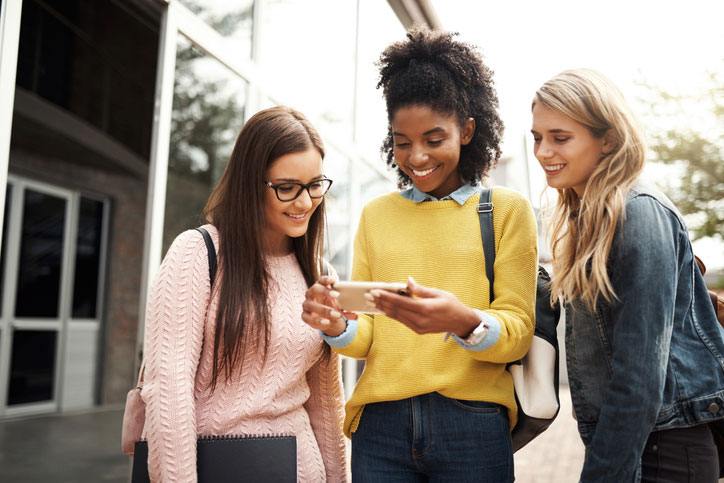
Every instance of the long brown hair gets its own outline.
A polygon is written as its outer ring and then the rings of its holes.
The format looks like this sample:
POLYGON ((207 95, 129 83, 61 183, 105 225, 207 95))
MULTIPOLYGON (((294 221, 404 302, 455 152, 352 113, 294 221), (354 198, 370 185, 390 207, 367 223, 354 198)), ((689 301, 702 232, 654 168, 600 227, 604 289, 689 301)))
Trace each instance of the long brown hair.
POLYGON ((597 71, 587 69, 565 70, 545 83, 535 94, 533 106, 538 103, 563 114, 586 127, 593 136, 600 139, 608 133, 615 141, 615 148, 601 158, 587 181, 582 201, 572 188, 558 189, 558 201, 550 216, 554 276, 551 285, 552 303, 561 297, 566 304, 579 297, 589 309, 594 309, 599 296, 609 302, 616 298, 607 269, 608 260, 616 228, 624 222, 626 196, 644 168, 646 149, 642 130, 619 89, 607 78, 597 71))
MULTIPOLYGON (((266 219, 264 213, 264 175, 269 165, 281 156, 314 148, 324 157, 323 143, 317 131, 303 114, 289 107, 279 106, 259 111, 245 123, 237 139, 229 161, 216 187, 210 196, 204 209, 204 219, 217 228, 220 240, 218 253, 219 273, 214 288, 220 292, 214 343, 214 361, 211 385, 214 389, 221 374, 227 381, 237 368, 241 367, 246 349, 260 344, 264 358, 269 341, 269 315, 267 305, 268 277, 265 265, 265 239, 266 219)), ((306 234, 293 240, 293 249, 307 284, 312 285, 321 273, 325 211, 325 203, 323 199, 311 217, 306 234)))

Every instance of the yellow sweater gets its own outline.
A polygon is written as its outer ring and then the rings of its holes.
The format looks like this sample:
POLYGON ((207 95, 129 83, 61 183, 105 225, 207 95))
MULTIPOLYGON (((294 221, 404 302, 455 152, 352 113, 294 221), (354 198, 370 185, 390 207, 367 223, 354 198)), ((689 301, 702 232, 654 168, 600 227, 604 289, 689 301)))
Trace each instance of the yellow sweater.
POLYGON ((445 342, 443 333, 419 335, 400 323, 382 315, 360 316, 356 335, 350 344, 336 351, 341 354, 366 361, 365 368, 346 407, 344 430, 347 437, 356 430, 365 404, 402 399, 435 391, 449 398, 494 402, 508 407, 511 429, 518 419, 511 376, 505 368, 507 362, 518 360, 526 353, 532 339, 534 324, 535 284, 537 273, 537 239, 535 218, 529 203, 523 196, 512 190, 496 186, 492 195, 496 253, 495 266, 495 301, 490 306, 477 206, 480 195, 472 195, 463 206, 452 200, 417 203, 406 199, 396 192, 376 198, 367 204, 362 213, 354 245, 353 279, 390 282, 404 282, 412 275, 420 284, 449 291, 468 307, 483 310, 501 323, 499 340, 489 349, 477 352, 462 348, 451 338, 445 342))

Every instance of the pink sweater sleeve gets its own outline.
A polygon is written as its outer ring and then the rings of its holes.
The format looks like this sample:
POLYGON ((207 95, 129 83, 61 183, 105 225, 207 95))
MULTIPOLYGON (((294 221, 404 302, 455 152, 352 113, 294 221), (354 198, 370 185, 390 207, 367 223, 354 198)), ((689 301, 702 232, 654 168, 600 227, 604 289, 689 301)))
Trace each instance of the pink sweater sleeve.
POLYGON ((144 431, 149 445, 148 470, 152 482, 196 482, 196 443, 197 435, 194 390, 196 374, 202 349, 204 322, 210 295, 207 251, 202 236, 197 231, 186 231, 177 238, 169 249, 150 291, 147 306, 145 334, 146 342, 146 372, 142 396, 146 404, 146 419, 144 431))
POLYGON ((328 358, 322 357, 307 373, 307 380, 310 391, 310 397, 304 406, 308 414, 322 457, 326 471, 327 482, 347 482, 347 462, 345 441, 342 430, 342 425, 344 416, 343 405, 343 394, 341 380, 341 367, 339 356, 332 350, 328 358))

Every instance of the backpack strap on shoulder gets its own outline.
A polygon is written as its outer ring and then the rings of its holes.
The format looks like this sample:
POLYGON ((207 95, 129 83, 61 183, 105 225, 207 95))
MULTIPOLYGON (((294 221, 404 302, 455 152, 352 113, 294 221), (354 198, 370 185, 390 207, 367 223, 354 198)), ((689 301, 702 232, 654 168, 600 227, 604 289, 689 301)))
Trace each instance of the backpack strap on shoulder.
POLYGON ((214 282, 217 269, 217 260, 215 247, 212 240, 210 235, 207 230, 201 227, 195 228, 195 230, 201 233, 204 239, 207 249, 209 268, 209 279, 210 287, 213 287, 214 282))
POLYGON ((480 228, 485 260, 486 276, 489 282, 489 303, 492 304, 494 297, 494 273, 495 249, 493 218, 492 188, 482 188, 479 203, 477 207, 479 218, 480 228))

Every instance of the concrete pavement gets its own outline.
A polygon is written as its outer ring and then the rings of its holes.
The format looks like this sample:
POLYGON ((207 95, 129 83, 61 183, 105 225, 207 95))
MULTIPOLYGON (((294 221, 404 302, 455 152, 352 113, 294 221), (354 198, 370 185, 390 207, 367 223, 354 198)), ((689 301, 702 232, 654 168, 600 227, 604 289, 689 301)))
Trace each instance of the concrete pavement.
POLYGON ((557 417, 547 430, 515 454, 515 467, 516 483, 577 483, 583 465, 584 451, 584 446, 578 434, 576 422, 572 416, 572 408, 569 390, 567 385, 561 385, 560 390, 561 409, 557 417))
MULTIPOLYGON (((129 479, 129 458, 121 453, 120 436, 123 408, 119 406, 74 413, 0 421, 0 481, 10 483, 127 483, 129 479)), ((566 386, 561 386, 562 409, 558 417, 547 431, 515 455, 516 473, 516 483, 575 483, 580 472, 583 458, 583 446, 579 439, 574 421, 571 416, 570 397, 566 386)))

